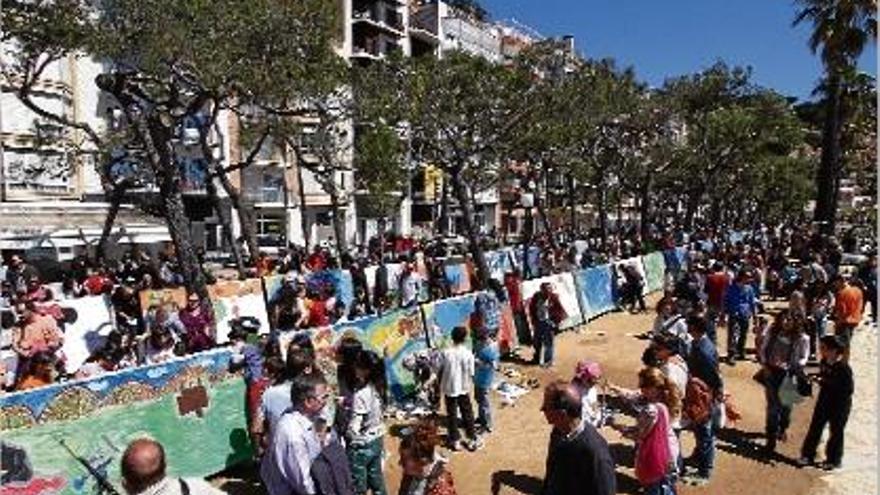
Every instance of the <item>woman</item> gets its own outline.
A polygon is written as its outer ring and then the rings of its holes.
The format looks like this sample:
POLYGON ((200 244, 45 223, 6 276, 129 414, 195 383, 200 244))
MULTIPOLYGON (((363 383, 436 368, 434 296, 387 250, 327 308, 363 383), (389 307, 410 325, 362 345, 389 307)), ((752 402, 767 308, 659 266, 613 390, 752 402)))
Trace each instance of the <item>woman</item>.
POLYGON ((805 332, 806 320, 796 313, 786 310, 778 314, 759 350, 763 367, 755 377, 765 388, 766 405, 765 428, 767 441, 766 450, 774 453, 778 440, 787 441, 786 432, 790 422, 791 406, 782 404, 779 395, 780 387, 788 374, 801 374, 809 355, 809 339, 805 332))
POLYGON ((214 332, 214 318, 212 309, 206 304, 202 303, 198 295, 194 293, 189 293, 186 307, 179 312, 179 319, 185 329, 185 334, 184 338, 186 345, 187 352, 192 353, 200 352, 214 347, 215 341, 213 336, 214 332))
POLYGON ((638 411, 636 426, 628 427, 612 423, 612 427, 636 442, 635 470, 636 476, 646 495, 676 495, 675 482, 679 452, 679 444, 672 426, 672 418, 680 415, 682 407, 682 399, 675 384, 658 369, 649 367, 642 370, 638 375, 639 391, 632 391, 611 385, 611 390, 619 394, 638 411))
POLYGON ((651 332, 651 337, 666 336, 670 336, 679 340, 684 345, 679 354, 687 355, 692 338, 688 332, 687 328, 686 319, 676 311, 676 304, 674 298, 666 296, 657 303, 657 315, 655 318, 651 332))
POLYGON ((436 453, 436 448, 440 441, 437 426, 429 422, 423 422, 416 425, 413 432, 402 440, 399 449, 399 463, 403 472, 403 477, 398 495, 456 495, 453 478, 451 474, 446 467, 448 461, 436 453))

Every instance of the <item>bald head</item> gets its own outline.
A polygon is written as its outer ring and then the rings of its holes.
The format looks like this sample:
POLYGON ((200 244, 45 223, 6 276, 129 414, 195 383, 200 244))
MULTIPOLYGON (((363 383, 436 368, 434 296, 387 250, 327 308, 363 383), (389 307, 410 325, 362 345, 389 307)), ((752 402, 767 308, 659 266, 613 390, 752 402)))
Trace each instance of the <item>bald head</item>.
POLYGON ((543 406, 544 412, 553 412, 560 413, 566 417, 571 419, 580 418, 581 414, 582 402, 580 394, 576 388, 571 383, 560 380, 551 383, 546 387, 543 406))
POLYGON ((139 439, 130 443, 122 456, 121 467, 124 487, 128 493, 133 494, 139 493, 159 482, 165 477, 166 463, 164 449, 159 443, 151 439, 139 439))

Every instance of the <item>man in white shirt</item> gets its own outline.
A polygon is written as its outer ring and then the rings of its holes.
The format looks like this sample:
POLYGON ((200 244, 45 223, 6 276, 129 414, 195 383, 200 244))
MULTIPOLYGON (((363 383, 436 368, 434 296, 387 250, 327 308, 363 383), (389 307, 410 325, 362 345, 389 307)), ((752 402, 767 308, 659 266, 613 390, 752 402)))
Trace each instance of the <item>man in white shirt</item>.
POLYGON ((272 435, 269 446, 261 464, 261 477, 269 495, 314 495, 316 491, 310 472, 312 463, 322 450, 323 444, 322 436, 315 424, 329 397, 326 381, 322 376, 314 374, 300 376, 294 379, 290 387, 293 407, 280 417, 272 435))
POLYGON ((469 394, 473 387, 473 378, 475 370, 475 361, 472 352, 464 344, 467 337, 467 329, 463 327, 455 327, 452 332, 453 346, 444 350, 440 378, 440 386, 446 402, 449 446, 452 450, 459 450, 458 410, 460 409, 468 440, 466 447, 473 452, 483 446, 476 434, 473 408, 469 394))
POLYGON ((223 492, 213 487, 202 479, 175 479, 166 477, 166 462, 165 453, 162 445, 151 439, 144 438, 132 441, 124 452, 121 462, 121 470, 125 492, 131 495, 223 495, 223 492))

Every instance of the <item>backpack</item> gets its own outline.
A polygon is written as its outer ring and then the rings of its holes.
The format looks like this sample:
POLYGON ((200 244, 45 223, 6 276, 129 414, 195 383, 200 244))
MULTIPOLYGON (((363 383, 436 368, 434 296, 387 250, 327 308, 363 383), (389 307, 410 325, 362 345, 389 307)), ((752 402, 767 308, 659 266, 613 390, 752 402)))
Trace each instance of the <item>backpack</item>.
POLYGON ((696 424, 703 424, 711 419, 712 407, 714 399, 714 395, 712 389, 702 380, 694 376, 690 376, 686 384, 685 395, 683 403, 683 413, 690 421, 696 424))

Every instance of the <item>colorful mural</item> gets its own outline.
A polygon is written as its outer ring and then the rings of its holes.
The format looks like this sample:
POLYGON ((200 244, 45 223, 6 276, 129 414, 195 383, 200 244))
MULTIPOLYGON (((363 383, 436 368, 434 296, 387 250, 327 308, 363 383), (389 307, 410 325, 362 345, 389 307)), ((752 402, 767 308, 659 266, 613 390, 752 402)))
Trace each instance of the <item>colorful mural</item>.
POLYGON ((613 285, 611 265, 602 265, 588 269, 576 272, 575 277, 579 298, 584 317, 586 321, 613 310, 615 306, 612 289, 613 285))
POLYGON ((216 341, 221 344, 227 342, 230 329, 229 322, 235 318, 249 316, 257 318, 261 324, 261 333, 268 333, 269 329, 268 317, 264 300, 262 283, 261 279, 250 279, 241 281, 223 281, 209 286, 208 291, 213 307, 216 325, 216 341))
POLYGON ((532 297, 540 288, 541 284, 547 282, 551 284, 560 301, 567 315, 566 319, 561 323, 560 328, 565 329, 571 328, 581 324, 585 321, 581 311, 578 296, 578 291, 575 285, 574 278, 571 273, 562 273, 536 279, 527 280, 522 283, 522 292, 524 303, 528 309, 532 297))
POLYGON ((119 458, 127 443, 138 437, 148 436, 161 442, 165 447, 171 475, 204 477, 247 459, 252 455, 245 429, 244 384, 240 377, 228 372, 230 353, 225 350, 217 350, 157 365, 131 369, 86 380, 66 382, 30 391, 14 393, 0 398, 0 429, 3 447, 29 464, 33 469, 6 473, 0 495, 57 493, 82 495, 97 492, 97 480, 89 474, 83 462, 96 472, 104 474, 110 483, 119 488, 119 458))
POLYGON ((646 286, 649 292, 655 292, 663 289, 666 267, 663 253, 659 252, 653 252, 646 255, 642 256, 642 261, 644 266, 646 281, 646 286))

